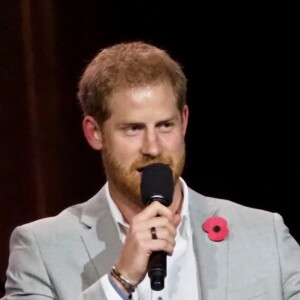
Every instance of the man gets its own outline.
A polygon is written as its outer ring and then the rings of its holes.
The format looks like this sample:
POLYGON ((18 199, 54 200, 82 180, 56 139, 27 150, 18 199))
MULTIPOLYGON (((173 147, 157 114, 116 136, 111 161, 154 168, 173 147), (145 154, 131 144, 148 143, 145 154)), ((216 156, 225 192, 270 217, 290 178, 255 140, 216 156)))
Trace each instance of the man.
POLYGON ((100 151, 107 178, 107 182, 97 194, 87 202, 68 208, 56 217, 48 218, 18 227, 11 236, 11 248, 6 285, 6 300, 21 299, 41 300, 46 299, 68 300, 83 299, 158 299, 245 300, 293 300, 300 299, 300 247, 291 235, 279 214, 245 207, 226 200, 206 197, 190 189, 181 176, 185 161, 185 134, 187 129, 189 112, 186 103, 186 89, 187 81, 180 65, 163 50, 143 42, 120 43, 103 50, 89 64, 80 81, 78 96, 84 113, 83 130, 90 147, 100 151), (174 195, 169 207, 155 200, 145 207, 142 201, 140 188, 143 171, 157 163, 170 167, 174 181, 174 195), (149 257, 160 251, 167 254, 167 273, 164 289, 152 291, 147 273, 149 257))

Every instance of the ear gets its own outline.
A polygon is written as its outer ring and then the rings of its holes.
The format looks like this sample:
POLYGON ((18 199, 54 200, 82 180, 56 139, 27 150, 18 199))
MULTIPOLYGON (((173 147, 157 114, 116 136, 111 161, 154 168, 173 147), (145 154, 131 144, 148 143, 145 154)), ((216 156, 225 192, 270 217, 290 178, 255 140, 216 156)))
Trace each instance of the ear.
POLYGON ((187 128, 188 124, 189 113, 189 109, 187 105, 185 105, 185 106, 182 113, 183 129, 183 133, 185 136, 187 128))
POLYGON ((102 148, 102 137, 101 133, 100 128, 97 122, 93 117, 89 116, 85 116, 82 123, 83 131, 86 139, 91 147, 96 150, 101 150, 102 148))

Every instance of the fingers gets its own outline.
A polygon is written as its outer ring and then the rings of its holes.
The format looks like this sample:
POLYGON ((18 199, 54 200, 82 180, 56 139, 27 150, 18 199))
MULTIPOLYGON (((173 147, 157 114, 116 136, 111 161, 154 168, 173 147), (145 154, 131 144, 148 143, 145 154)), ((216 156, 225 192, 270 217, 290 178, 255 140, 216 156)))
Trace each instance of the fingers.
POLYGON ((156 201, 144 209, 141 213, 134 217, 131 223, 129 231, 127 236, 135 239, 135 240, 147 243, 146 246, 151 252, 161 250, 165 251, 170 254, 172 253, 175 245, 176 227, 180 221, 180 215, 174 216, 170 210, 158 202, 156 201), (151 232, 151 228, 155 228, 156 233, 157 237, 156 241, 153 241, 153 236, 151 232))
POLYGON ((166 239, 173 244, 169 237, 175 237, 176 233, 177 218, 175 218, 169 208, 163 205, 157 201, 154 201, 148 206, 140 213, 133 218, 130 226, 130 230, 131 234, 139 234, 139 238, 143 240, 147 240, 152 239, 151 231, 150 228, 155 227, 157 231, 161 232, 159 239, 166 239))
POLYGON ((158 228, 157 227, 156 232, 157 239, 154 239, 153 240, 150 229, 148 234, 146 234, 150 237, 145 241, 149 244, 149 247, 153 253, 153 251, 158 251, 162 250, 169 254, 170 255, 172 255, 174 248, 176 244, 175 239, 175 235, 171 235, 169 231, 165 228, 158 228))
POLYGON ((169 234, 173 236, 177 235, 176 234, 176 228, 174 225, 173 221, 171 221, 167 218, 162 216, 157 216, 144 221, 141 221, 137 219, 134 219, 131 224, 130 229, 132 233, 139 232, 147 232, 147 237, 152 237, 151 234, 151 227, 155 227, 157 232, 160 228, 162 228, 167 229, 169 234))
POLYGON ((136 216, 136 220, 138 221, 142 221, 147 220, 154 217, 159 216, 163 216, 167 218, 171 221, 173 219, 173 215, 169 208, 163 205, 159 202, 157 201, 153 201, 150 205, 145 208, 141 213, 136 216))

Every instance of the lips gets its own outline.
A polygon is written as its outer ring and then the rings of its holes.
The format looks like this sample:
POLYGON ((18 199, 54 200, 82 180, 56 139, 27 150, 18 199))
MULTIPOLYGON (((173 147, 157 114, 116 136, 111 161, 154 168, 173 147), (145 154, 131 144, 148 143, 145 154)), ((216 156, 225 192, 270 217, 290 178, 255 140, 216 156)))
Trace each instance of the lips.
POLYGON ((142 167, 137 169, 138 172, 142 172, 144 168, 145 167, 142 167))
POLYGON ((146 165, 145 165, 142 167, 137 168, 137 171, 141 173, 143 172, 143 169, 147 167, 153 163, 146 165))
POLYGON ((152 164, 147 164, 149 165, 143 165, 142 167, 138 167, 137 170, 138 172, 142 173, 144 168, 145 168, 150 165, 152 164))
POLYGON ((147 166, 151 165, 155 163, 159 163, 166 164, 168 165, 166 162, 154 161, 150 163, 149 164, 137 167, 136 170, 140 173, 142 173, 144 168, 149 167, 147 166))

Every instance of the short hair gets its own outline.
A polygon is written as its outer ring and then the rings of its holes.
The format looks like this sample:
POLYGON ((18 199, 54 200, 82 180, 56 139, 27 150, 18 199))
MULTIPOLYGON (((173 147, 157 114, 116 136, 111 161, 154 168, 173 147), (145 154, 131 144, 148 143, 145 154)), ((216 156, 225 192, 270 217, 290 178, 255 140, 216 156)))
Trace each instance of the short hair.
POLYGON ((78 98, 84 115, 90 115, 95 118, 100 126, 110 117, 110 113, 108 99, 112 92, 124 88, 131 88, 159 82, 166 82, 170 83, 173 89, 179 111, 182 111, 186 102, 187 80, 182 67, 178 62, 171 58, 166 51, 148 43, 138 41, 121 43, 105 48, 97 54, 93 60, 88 64, 79 82, 78 98))

